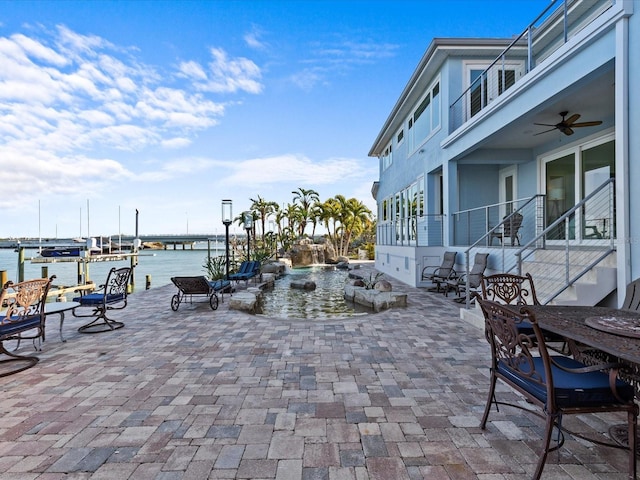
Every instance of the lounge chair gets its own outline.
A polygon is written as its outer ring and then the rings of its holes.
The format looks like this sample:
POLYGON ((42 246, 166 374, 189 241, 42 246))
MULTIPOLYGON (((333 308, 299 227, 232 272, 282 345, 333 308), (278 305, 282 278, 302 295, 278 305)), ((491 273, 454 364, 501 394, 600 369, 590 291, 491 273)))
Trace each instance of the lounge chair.
POLYGON ((109 271, 105 284, 100 286, 98 290, 92 293, 73 298, 73 301, 79 302, 80 306, 76 307, 72 312, 75 317, 92 317, 94 320, 78 328, 79 333, 97 333, 116 330, 123 327, 124 323, 120 321, 115 321, 107 316, 108 311, 124 309, 127 305, 129 281, 131 276, 132 271, 132 267, 124 267, 117 269, 114 267, 109 271), (85 314, 77 313, 86 307, 92 309, 91 313, 85 314))
POLYGON ((204 276, 193 276, 191 277, 172 277, 171 280, 178 289, 178 293, 173 296, 171 300, 171 307, 173 311, 177 311, 181 303, 188 301, 193 304, 193 297, 202 296, 206 297, 213 311, 218 308, 218 292, 224 298, 224 292, 231 290, 231 282, 228 280, 222 280, 210 281, 204 276))
POLYGON ((449 251, 444 253, 442 264, 439 266, 425 266, 422 271, 421 276, 421 281, 429 281, 435 284, 437 286, 433 290, 440 292, 441 285, 452 279, 457 278, 457 274, 454 268, 456 256, 456 251, 449 251))
POLYGON ((468 275, 464 274, 455 279, 449 280, 447 283, 447 287, 445 290, 445 296, 447 296, 449 290, 455 290, 457 297, 453 300, 459 303, 466 302, 467 282, 468 281, 469 293, 477 290, 481 286, 483 275, 487 266, 489 255, 488 253, 476 253, 473 265, 468 275))
POLYGON ((235 281, 239 284, 239 281, 245 281, 245 285, 250 279, 259 275, 260 271, 261 265, 259 261, 249 261, 245 262, 242 262, 241 266, 238 272, 229 275, 228 279, 235 281))

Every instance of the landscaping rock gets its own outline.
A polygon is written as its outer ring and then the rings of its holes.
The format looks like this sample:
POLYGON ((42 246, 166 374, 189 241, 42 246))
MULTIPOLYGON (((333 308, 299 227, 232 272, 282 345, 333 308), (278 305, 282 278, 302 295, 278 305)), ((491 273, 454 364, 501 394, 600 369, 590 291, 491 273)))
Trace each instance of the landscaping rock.
POLYGON ((392 290, 392 285, 389 281, 385 280, 380 280, 374 285, 374 289, 383 292, 391 292, 392 290))
POLYGON ((253 293, 249 291, 242 292, 237 292, 230 298, 229 303, 229 309, 243 311, 250 313, 255 313, 257 304, 257 296, 253 293))
POLYGON ((295 289, 299 289, 304 290, 311 291, 316 289, 316 283, 312 281, 292 281, 290 284, 290 288, 295 289))

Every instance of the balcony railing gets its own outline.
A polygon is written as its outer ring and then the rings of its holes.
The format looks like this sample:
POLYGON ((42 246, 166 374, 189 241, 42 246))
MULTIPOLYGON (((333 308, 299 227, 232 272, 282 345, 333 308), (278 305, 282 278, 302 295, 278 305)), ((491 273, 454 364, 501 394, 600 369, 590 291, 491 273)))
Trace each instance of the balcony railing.
POLYGON ((616 0, 552 0, 544 10, 522 33, 515 38, 485 70, 472 80, 471 85, 450 105, 450 126, 452 132, 476 115, 506 92, 544 60, 610 7, 616 0))
POLYGON ((376 241, 378 245, 411 246, 443 246, 443 237, 445 217, 439 214, 430 214, 432 215, 413 216, 398 220, 394 222, 379 223, 377 226, 377 234, 376 241))

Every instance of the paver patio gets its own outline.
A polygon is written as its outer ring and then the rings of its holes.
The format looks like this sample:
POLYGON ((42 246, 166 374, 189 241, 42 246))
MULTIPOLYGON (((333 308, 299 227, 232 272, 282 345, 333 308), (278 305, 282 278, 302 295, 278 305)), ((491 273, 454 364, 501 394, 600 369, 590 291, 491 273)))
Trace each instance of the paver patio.
MULTIPOLYGON (((226 300, 215 313, 204 303, 181 305, 177 313, 168 306, 176 287, 161 287, 131 295, 129 307, 113 316, 125 322, 125 329, 90 336, 75 332, 82 320, 68 316, 65 322, 65 344, 53 333, 58 319, 51 319, 38 366, 0 380, 0 476, 1 480, 118 479, 162 480, 231 478, 293 480, 528 479, 534 469, 543 425, 537 418, 512 407, 493 411, 486 431, 479 428, 488 388, 489 350, 481 329, 460 320, 459 305, 443 295, 411 288, 391 280, 395 291, 408 292, 408 307, 344 320, 316 321, 272 319, 228 310, 226 300)), ((627 453, 568 437, 563 449, 550 455, 542 479, 626 479, 627 453)), ((564 419, 566 427, 595 435, 620 422, 621 417, 588 415, 564 419)), ((519 400, 510 389, 499 385, 499 398, 519 400)))

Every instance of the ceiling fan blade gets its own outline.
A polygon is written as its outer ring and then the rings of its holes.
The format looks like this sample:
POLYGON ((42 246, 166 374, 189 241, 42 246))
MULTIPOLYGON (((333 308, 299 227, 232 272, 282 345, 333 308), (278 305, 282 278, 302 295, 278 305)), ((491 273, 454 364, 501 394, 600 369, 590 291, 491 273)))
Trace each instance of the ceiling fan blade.
POLYGON ((574 134, 574 130, 573 132, 572 128, 566 127, 564 128, 561 129, 561 130, 565 135, 569 136, 574 134))
POLYGON ((570 127, 575 122, 579 119, 581 115, 579 114, 574 114, 562 122, 566 125, 570 127))
POLYGON ((574 127, 584 127, 601 125, 602 123, 602 121, 588 121, 590 122, 585 122, 575 123, 571 125, 572 129, 574 127))
POLYGON ((545 133, 550 132, 557 129, 556 128, 554 125, 554 128, 549 129, 541 132, 535 133, 534 136, 540 135, 545 133))
POLYGON ((550 124, 538 123, 534 123, 534 125, 546 126, 555 127, 556 127, 556 124, 550 124))

